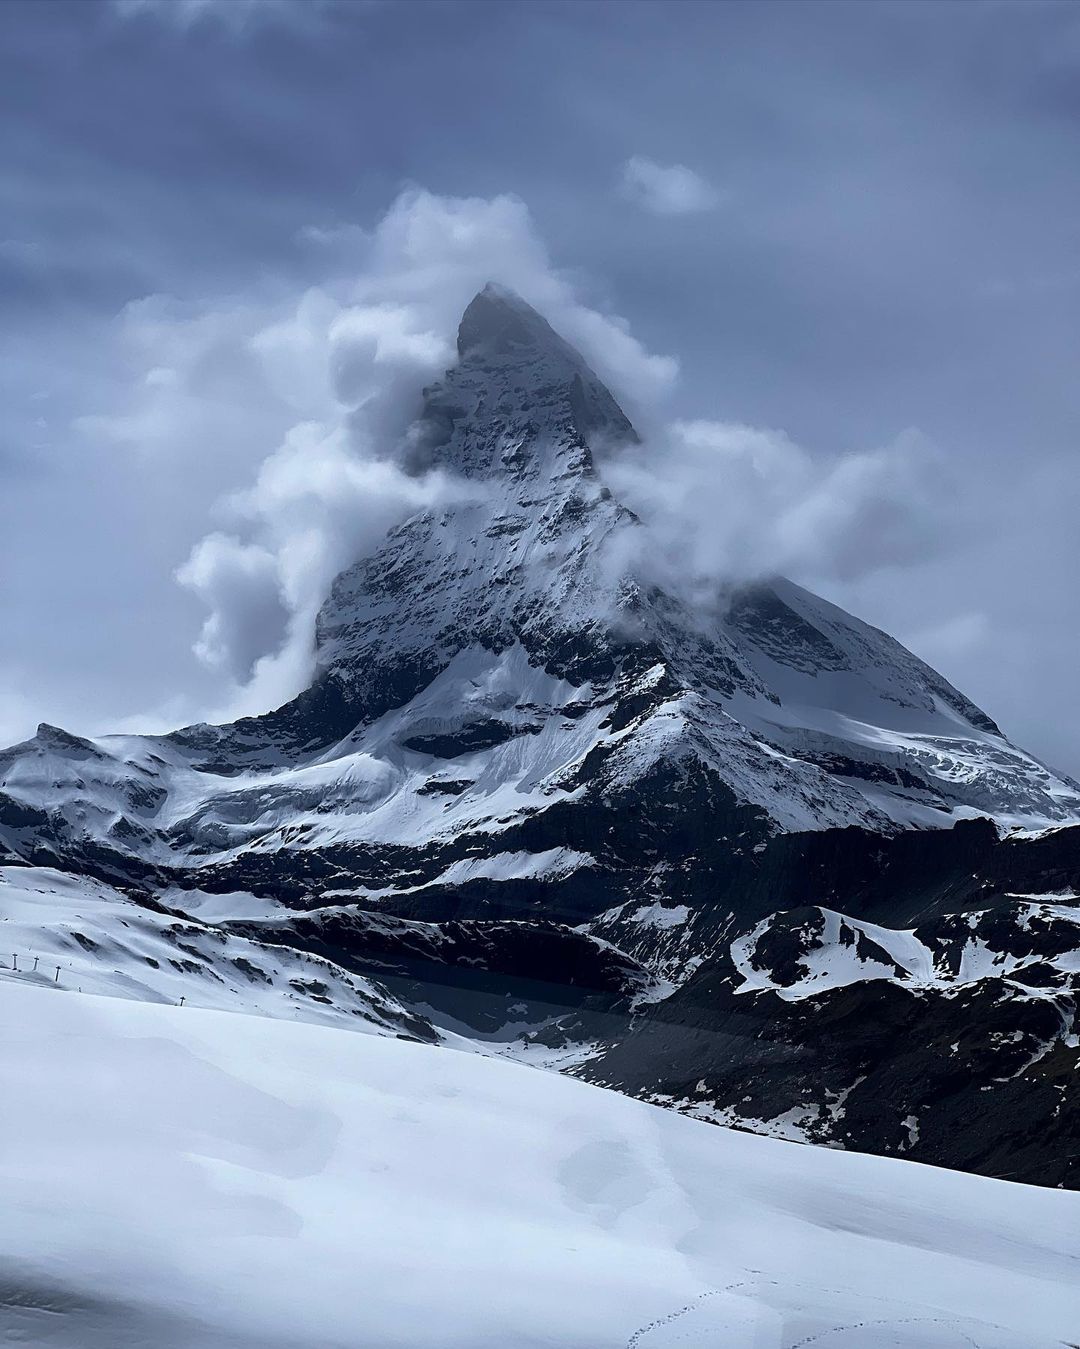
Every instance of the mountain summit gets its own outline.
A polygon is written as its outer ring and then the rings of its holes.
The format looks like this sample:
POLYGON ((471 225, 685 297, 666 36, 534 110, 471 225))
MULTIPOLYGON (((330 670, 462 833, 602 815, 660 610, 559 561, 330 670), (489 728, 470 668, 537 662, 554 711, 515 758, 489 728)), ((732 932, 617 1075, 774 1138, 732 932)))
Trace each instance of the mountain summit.
POLYGON ((424 410, 412 436, 426 452, 425 467, 434 463, 470 478, 503 475, 525 466, 512 452, 515 434, 523 453, 526 447, 574 449, 548 466, 559 473, 592 471, 592 448, 637 442, 637 433, 608 389, 574 348, 558 335, 542 316, 512 291, 490 284, 471 301, 463 315, 457 335, 458 365, 439 383, 425 390, 424 410), (489 454, 498 442, 499 455, 489 454))
MULTIPOLYGON (((592 989, 585 1002, 631 1016, 632 1033, 591 1030, 595 1076, 633 1091, 681 1099, 688 1082, 712 1083, 717 1118, 750 1095, 729 1030, 709 1051, 664 1021, 672 1009, 697 1028, 783 1015, 798 1045, 815 1038, 805 998, 829 994, 864 1031, 867 1005, 849 990, 873 982, 914 989, 951 1036, 971 958, 958 953, 1006 885, 1030 897, 1071 885, 1080 789, 1011 744, 983 711, 893 639, 785 579, 731 589, 710 615, 638 572, 645 527, 606 488, 595 454, 638 439, 616 399, 579 353, 521 298, 490 284, 468 304, 458 334, 459 362, 424 394, 423 412, 409 439, 419 466, 438 465, 460 489, 409 518, 337 578, 316 622, 317 669, 310 687, 280 710, 230 725, 189 727, 170 736, 81 739, 49 727, 0 756, 0 847, 10 861, 94 876, 183 909, 188 895, 245 895, 268 912, 245 936, 311 950, 364 976, 393 971, 417 999, 416 972, 454 988, 479 977, 502 1011, 482 1014, 485 1033, 501 1033, 510 1001, 535 998, 536 984, 592 989), (971 927, 949 927, 957 908, 974 904, 971 927)), ((1045 942, 1013 914, 978 938, 997 977, 1045 946, 1057 961, 1071 930, 1061 915, 1042 915, 1045 942)), ((781 1054, 755 1119, 784 1115, 801 1091, 821 1136, 838 1136, 822 1093, 781 1054)), ((846 1058, 851 1032, 819 1072, 846 1099, 871 1050, 846 1058)), ((1001 1005, 1021 1005, 1013 988, 992 998, 996 1023, 1029 1034, 1001 1005)), ((899 1145, 869 1118, 856 1141, 888 1150, 899 1145)), ((1068 962, 1043 971, 1054 991, 1068 978, 1068 962)))
POLYGON ((565 359, 568 364, 579 367, 585 366, 581 356, 555 332, 543 317, 514 292, 490 281, 471 301, 464 312, 458 329, 457 346, 459 359, 463 364, 483 353, 488 358, 511 358, 525 354, 531 359, 540 354, 565 359))
MULTIPOLYGON (((559 875, 586 873, 590 902, 575 899, 569 911, 584 917, 607 889, 643 875, 667 846, 658 838, 646 857, 638 827, 625 832, 631 802, 708 828, 711 849, 744 851, 779 833, 856 825, 884 834, 984 817, 1003 825, 1044 826, 1080 816, 1080 790, 1010 744, 987 715, 894 640, 786 580, 739 588, 710 619, 636 573, 643 526, 605 487, 592 452, 637 438, 629 419, 586 361, 519 296, 490 284, 467 307, 458 333, 459 363, 428 390, 414 439, 464 487, 445 505, 419 511, 337 578, 316 622, 317 670, 311 687, 281 710, 227 727, 193 727, 172 736, 69 741, 52 729, 3 756, 4 840, 15 855, 37 847, 135 858, 187 872, 222 871, 244 885, 258 858, 348 852, 353 882, 383 885, 386 849, 421 850, 436 873, 446 857, 486 855, 495 875, 510 848, 532 855, 582 836, 559 875), (43 804, 51 802, 47 824, 10 823, 43 804)), ((683 881, 649 882, 657 893, 707 890, 708 863, 683 881)))

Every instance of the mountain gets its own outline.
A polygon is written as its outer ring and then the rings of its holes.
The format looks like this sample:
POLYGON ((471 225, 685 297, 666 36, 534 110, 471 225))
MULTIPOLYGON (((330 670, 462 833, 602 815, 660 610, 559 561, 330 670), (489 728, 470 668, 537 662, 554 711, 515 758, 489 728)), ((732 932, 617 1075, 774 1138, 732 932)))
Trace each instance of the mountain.
POLYGON ((429 390, 402 452, 412 472, 438 466, 453 486, 444 504, 418 512, 337 578, 317 620, 315 679, 298 698, 265 716, 157 736, 75 737, 53 726, 0 755, 0 861, 94 879, 135 904, 160 905, 219 940, 313 954, 432 1036, 462 1035, 721 1122, 1058 1184, 1078 1184, 1077 1014, 1080 789, 1010 743, 989 716, 893 639, 781 577, 723 590, 706 607, 649 578, 646 528, 604 485, 603 463, 638 436, 610 392, 577 352, 518 296, 490 285, 467 306, 458 335, 458 363, 429 390))

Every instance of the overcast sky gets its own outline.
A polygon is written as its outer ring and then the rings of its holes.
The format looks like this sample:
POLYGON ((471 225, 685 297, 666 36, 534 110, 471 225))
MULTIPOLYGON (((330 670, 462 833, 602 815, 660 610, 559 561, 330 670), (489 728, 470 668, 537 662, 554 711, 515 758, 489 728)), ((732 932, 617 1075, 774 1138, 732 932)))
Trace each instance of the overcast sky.
MULTIPOLYGON (((551 3, 320 3, 316 0, 8 0, 0 9, 0 97, 6 134, 0 160, 0 468, 4 519, 0 539, 0 742, 17 738, 43 719, 84 731, 185 722, 227 706, 248 674, 206 629, 207 608, 252 591, 260 625, 280 621, 255 584, 264 553, 296 555, 291 508, 261 464, 322 417, 329 395, 317 364, 336 361, 358 291, 386 307, 409 293, 430 324, 390 373, 438 362, 451 302, 488 258, 504 280, 549 301, 601 365, 605 340, 628 330, 635 340, 605 362, 615 390, 655 429, 680 423, 675 452, 694 474, 731 432, 818 503, 858 481, 897 498, 898 524, 873 511, 828 517, 821 546, 780 551, 793 574, 902 640, 987 709, 1012 738, 1073 775, 1080 773, 1080 527, 1080 8, 1070 3, 551 3), (262 533, 232 552, 229 495, 241 491, 262 533), (438 293, 410 292, 413 263, 438 293)), ((305 585, 354 537, 340 530, 305 585)), ((735 514, 777 509, 774 490, 735 514)), ((699 517, 694 538, 709 543, 711 518, 699 517)), ((697 562, 727 558, 709 544, 697 562)))

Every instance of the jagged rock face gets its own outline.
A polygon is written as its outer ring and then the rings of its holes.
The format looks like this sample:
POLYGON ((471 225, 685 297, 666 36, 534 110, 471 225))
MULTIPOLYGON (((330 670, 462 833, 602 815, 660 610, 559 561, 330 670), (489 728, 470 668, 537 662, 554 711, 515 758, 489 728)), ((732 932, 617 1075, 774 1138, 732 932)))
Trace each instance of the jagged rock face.
MULTIPOLYGON (((50 726, 0 756, 0 859, 88 873, 152 898, 171 890, 251 893, 286 907, 260 929, 266 943, 314 951, 347 971, 390 979, 406 1004, 426 984, 448 989, 440 1014, 464 1025, 468 999, 486 1000, 473 1028, 515 1023, 508 1006, 566 1005, 539 1015, 549 1049, 575 1037, 591 1046, 585 1070, 626 1089, 700 1104, 699 1081, 716 1116, 767 1123, 798 1107, 814 1122, 803 1133, 889 1150, 908 1136, 896 1123, 918 1108, 918 1054, 901 1082, 887 1040, 936 1017, 949 1034, 993 1004, 995 1025, 1048 1018, 1040 999, 1072 1000, 1076 973, 1060 959, 1029 962, 996 993, 947 970, 964 922, 994 894, 1072 891, 1080 884, 1080 830, 1053 828, 1080 817, 1080 790, 1009 743, 987 715, 891 638, 780 577, 721 593, 709 613, 640 571, 644 526, 604 486, 601 460, 638 438, 627 416, 584 360, 518 297, 490 286, 467 307, 458 336, 459 363, 429 390, 406 449, 412 471, 439 470, 448 485, 439 505, 413 515, 336 580, 317 621, 317 671, 311 687, 278 711, 225 726, 192 726, 169 736, 80 739, 50 726), (917 982, 907 960, 917 940, 934 961, 935 982, 917 982), (783 1042, 752 1092, 746 1086, 772 1036, 783 1042), (831 1028, 806 1060, 819 1025, 831 1028), (814 1072, 782 1068, 792 1055, 814 1072)), ((991 1164, 955 1130, 957 1145, 926 1155, 962 1165, 991 1164)), ((988 1083, 974 1073, 955 1094, 965 1104, 988 1083)), ((1009 1078, 1012 1101, 1031 1072, 1009 1078)), ((1057 1044, 1071 1053, 1062 1017, 1057 1044)))
POLYGON ((415 435, 427 462, 450 474, 462 499, 441 510, 420 512, 395 530, 379 552, 340 575, 318 619, 319 684, 333 688, 333 700, 348 708, 348 731, 408 702, 467 647, 498 654, 520 643, 532 666, 578 685, 593 676, 612 678, 626 643, 616 634, 637 602, 637 588, 605 561, 612 535, 633 525, 633 517, 606 491, 596 472, 592 447, 600 438, 616 442, 634 438, 633 429, 609 393, 580 358, 535 314, 512 299, 486 290, 467 309, 458 340, 463 359, 442 384, 427 390, 425 411, 415 435))
POLYGON ((1070 896, 994 896, 991 908, 937 918, 906 931, 811 907, 770 915, 694 964, 680 988, 608 1050, 574 1071, 593 1079, 707 1118, 789 1138, 834 1142, 1044 1184, 1080 1187, 1080 1023, 1076 996, 1080 957, 1080 902, 1070 896))
POLYGON ((507 1023, 526 1028, 528 1045, 547 1030, 549 1045, 586 1040, 595 1052, 609 1035, 614 1020, 626 1025, 635 1000, 657 993, 658 982, 643 966, 615 947, 584 932, 543 921, 495 920, 488 922, 421 922, 343 907, 249 923, 229 923, 229 930, 258 941, 311 951, 350 972, 376 977, 406 1005, 422 1005, 438 1016, 479 1035, 505 1041, 507 1023))

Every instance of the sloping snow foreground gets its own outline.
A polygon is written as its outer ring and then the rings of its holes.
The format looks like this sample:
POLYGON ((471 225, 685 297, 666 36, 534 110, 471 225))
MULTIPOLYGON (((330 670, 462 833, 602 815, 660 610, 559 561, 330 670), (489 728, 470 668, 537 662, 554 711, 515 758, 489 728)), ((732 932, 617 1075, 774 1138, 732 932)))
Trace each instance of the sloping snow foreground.
POLYGON ((602 1348, 869 1349, 902 1346, 1050 1349, 1080 1336, 1080 1197, 882 1159, 782 1143, 706 1125, 567 1078, 464 1052, 265 1017, 67 993, 0 980, 0 1339, 74 1349, 414 1349, 602 1348))

